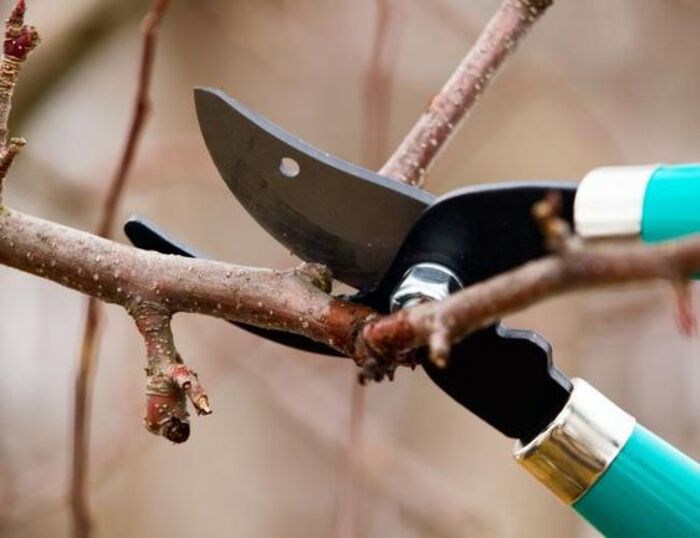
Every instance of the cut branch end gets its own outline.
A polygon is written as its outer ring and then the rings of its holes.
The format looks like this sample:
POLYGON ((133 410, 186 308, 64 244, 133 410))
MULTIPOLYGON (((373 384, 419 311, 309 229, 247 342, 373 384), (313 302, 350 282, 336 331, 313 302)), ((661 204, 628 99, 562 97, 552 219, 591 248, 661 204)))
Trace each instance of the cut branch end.
POLYGON ((178 444, 186 441, 190 434, 189 414, 187 410, 188 397, 198 415, 207 415, 212 413, 207 394, 196 373, 185 365, 176 349, 170 323, 170 313, 162 312, 155 307, 142 309, 132 314, 145 342, 148 359, 146 371, 148 378, 146 389, 146 406, 144 425, 148 431, 178 444))

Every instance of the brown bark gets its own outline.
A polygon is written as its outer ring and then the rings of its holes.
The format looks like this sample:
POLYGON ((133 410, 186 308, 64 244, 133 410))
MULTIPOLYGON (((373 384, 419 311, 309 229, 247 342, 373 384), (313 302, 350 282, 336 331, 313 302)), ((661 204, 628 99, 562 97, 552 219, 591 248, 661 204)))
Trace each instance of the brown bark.
POLYGON ((297 333, 327 344, 352 357, 356 354, 354 333, 371 310, 362 306, 344 302, 327 295, 330 288, 330 274, 318 264, 304 264, 298 268, 283 271, 243 267, 220 262, 163 255, 134 248, 3 207, 0 215, 0 263, 50 280, 103 301, 121 305, 131 314, 149 307, 172 314, 179 312, 197 313, 297 333))

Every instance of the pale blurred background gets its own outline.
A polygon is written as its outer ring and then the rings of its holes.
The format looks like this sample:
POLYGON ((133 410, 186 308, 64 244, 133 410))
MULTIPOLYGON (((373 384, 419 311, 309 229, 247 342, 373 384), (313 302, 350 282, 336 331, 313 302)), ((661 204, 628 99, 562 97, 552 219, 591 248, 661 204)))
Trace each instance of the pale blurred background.
MULTIPOLYGON (((376 0, 173 0, 162 29, 154 82, 154 110, 120 214, 143 214, 211 255, 240 264, 289 267, 298 262, 254 224, 229 193, 209 160, 195 121, 191 87, 215 84, 303 139, 353 162, 377 168, 458 63, 499 1, 395 0, 390 11, 385 75, 392 79, 388 110, 374 102, 375 119, 368 122, 365 87, 377 15, 376 0), (388 127, 388 142, 376 130, 376 116, 388 127)), ((92 437, 92 495, 98 537, 193 536, 300 537, 333 535, 340 513, 353 367, 349 362, 296 353, 246 334, 217 320, 178 315, 175 334, 181 351, 209 389, 215 414, 193 422, 193 436, 184 446, 174 446, 147 433, 141 425, 145 356, 137 333, 122 309, 108 306, 95 389, 92 437)), ((558 0, 511 60, 432 171, 426 188, 438 194, 468 183, 517 179, 577 179, 595 165, 697 161, 700 135, 700 9, 694 1, 558 0)), ((367 393, 363 448, 357 458, 361 474, 358 537, 425 536, 588 537, 596 534, 511 461, 511 443, 438 392, 421 372, 399 371, 396 382, 370 386, 367 393)), ((30 143, 10 178, 6 201, 15 208, 90 230, 121 149, 131 112, 140 44, 137 24, 150 2, 131 0, 30 1, 29 19, 42 30, 44 44, 31 58, 18 92, 13 134, 26 136, 30 143)), ((85 305, 83 296, 0 266, 0 535, 23 537, 68 537, 69 515, 65 501, 68 480, 73 379, 85 305)), ((651 428, 694 457, 700 457, 700 362, 698 340, 685 339, 676 332, 668 289, 661 285, 564 297, 518 315, 511 325, 536 328, 554 343, 556 363, 570 376, 583 376, 651 428)))

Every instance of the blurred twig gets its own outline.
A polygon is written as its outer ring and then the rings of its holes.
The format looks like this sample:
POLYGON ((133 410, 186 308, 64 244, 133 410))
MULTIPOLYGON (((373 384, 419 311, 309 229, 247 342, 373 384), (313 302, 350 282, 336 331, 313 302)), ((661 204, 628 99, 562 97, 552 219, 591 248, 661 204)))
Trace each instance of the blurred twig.
POLYGON ((475 35, 478 31, 478 27, 460 11, 450 4, 448 0, 420 0, 420 4, 429 8, 444 25, 449 30, 463 39, 475 35))
MULTIPOLYGON (((75 381, 72 472, 70 494, 73 522, 73 535, 77 538, 85 538, 91 535, 91 520, 87 489, 87 479, 89 455, 89 409, 91 398, 91 389, 96 363, 97 337, 101 322, 101 303, 94 297, 89 297, 80 353, 79 366, 75 381)), ((117 209, 127 181, 150 107, 150 87, 159 25, 169 4, 169 0, 154 0, 142 23, 143 39, 137 89, 131 122, 124 149, 115 174, 110 182, 102 210, 100 221, 95 231, 96 235, 107 238, 111 236, 117 209)))
MULTIPOLYGON (((350 460, 355 472, 365 477, 368 490, 362 497, 368 499, 374 494, 390 499, 407 519, 419 530, 419 535, 438 537, 469 536, 499 536, 498 521, 489 517, 475 507, 469 493, 441 475, 420 457, 390 435, 383 425, 367 417, 363 426, 363 448, 350 460)), ((310 374, 308 365, 270 357, 273 353, 264 344, 258 350, 236 361, 238 367, 256 377, 279 410, 312 434, 318 441, 334 447, 341 447, 346 443, 348 422, 337 417, 344 416, 345 403, 338 391, 319 382, 318 378, 310 374)), ((212 349, 212 356, 221 356, 221 349, 212 349)), ((204 342, 216 342, 217 338, 207 337, 204 342)), ((363 536, 359 532, 353 536, 363 536)), ((211 330, 217 330, 213 324, 211 330)))
POLYGON ((362 489, 363 482, 362 478, 361 467, 358 463, 364 451, 363 442, 365 422, 366 387, 357 382, 357 376, 353 372, 348 426, 349 434, 343 450, 342 468, 337 493, 332 536, 339 538, 350 538, 364 534, 357 531, 361 520, 359 505, 364 496, 362 489))
MULTIPOLYGON (((376 0, 376 19, 370 59, 365 78, 363 91, 364 117, 361 143, 364 163, 370 167, 377 165, 388 153, 390 125, 390 100, 394 71, 401 33, 401 21, 400 4, 394 0, 376 0)), ((364 386, 353 383, 350 399, 350 415, 348 440, 344 452, 342 471, 334 517, 333 535, 337 537, 352 537, 359 534, 358 529, 360 518, 360 503, 362 496, 362 478, 358 472, 357 460, 362 450, 362 444, 365 413, 366 392, 364 386)))
POLYGON ((395 0, 376 0, 376 19, 370 60, 364 81, 363 96, 364 108, 362 145, 363 163, 370 168, 378 166, 388 153, 390 125, 390 99, 394 76, 394 72, 402 29, 402 21, 401 4, 395 0))

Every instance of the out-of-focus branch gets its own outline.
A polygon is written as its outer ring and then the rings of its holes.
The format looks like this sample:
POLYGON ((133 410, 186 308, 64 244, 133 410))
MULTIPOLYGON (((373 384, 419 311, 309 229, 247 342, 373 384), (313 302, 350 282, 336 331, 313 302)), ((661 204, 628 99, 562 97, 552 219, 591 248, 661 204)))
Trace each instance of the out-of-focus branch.
POLYGON ((101 220, 96 231, 99 236, 107 237, 111 234, 117 206, 133 163, 151 105, 150 92, 151 81, 157 42, 158 29, 161 21, 168 7, 170 0, 154 0, 149 12, 145 16, 142 23, 142 43, 138 82, 132 115, 131 125, 126 139, 126 143, 115 174, 110 184, 102 214, 101 220))
POLYGON ((532 26, 553 2, 553 0, 504 0, 471 49, 436 96, 432 99, 427 109, 379 173, 410 184, 422 185, 427 171, 441 150, 449 140, 465 116, 473 107, 505 60, 532 26))
MULTIPOLYGON (((367 415, 364 422, 362 450, 358 450, 349 461, 358 475, 362 476, 365 488, 360 501, 372 505, 374 496, 383 496, 394 504, 408 523, 412 524, 420 536, 440 537, 471 536, 501 536, 497 519, 492 519, 474 506, 470 499, 470 492, 455 486, 430 464, 414 453, 403 443, 392 437, 384 424, 367 415)), ((313 434, 313 441, 336 447, 341 447, 347 438, 347 421, 346 406, 342 395, 335 388, 319 382, 316 376, 310 375, 308 365, 286 360, 276 362, 263 345, 254 355, 234 362, 237 367, 251 375, 265 387, 271 402, 279 408, 280 412, 313 434), (290 386, 289 379, 294 379, 295 383, 290 386)), ((354 525, 358 532, 353 536, 362 536, 362 525, 354 525)), ((221 356, 221 351, 212 349, 213 356, 221 356)), ((217 338, 204 338, 205 342, 215 342, 217 338)), ((215 325, 211 330, 219 331, 215 325)), ((231 358, 225 358, 228 365, 231 358)))
MULTIPOLYGON (((100 301, 92 295, 88 301, 78 369, 75 378, 72 474, 70 495, 73 517, 73 533, 76 538, 83 538, 91 535, 91 522, 87 491, 87 484, 89 453, 89 408, 91 400, 91 387, 95 369, 97 341, 102 315, 100 301)), ((95 233, 102 237, 111 237, 118 205, 123 194, 150 108, 150 87, 157 41, 157 33, 160 22, 169 4, 169 0, 154 0, 142 23, 143 40, 138 81, 131 122, 124 149, 109 187, 95 233)), ((189 432, 189 424, 184 420, 178 434, 171 430, 162 430, 148 427, 150 431, 161 433, 172 440, 180 442, 186 439, 189 432), (182 434, 186 425, 187 435, 182 434)), ((172 400, 185 401, 176 384, 159 383, 170 389, 172 400)), ((148 391, 147 416, 153 405, 151 400, 161 397, 148 391)), ((187 415, 184 406, 178 417, 186 419, 187 415)), ((146 418, 147 427, 151 422, 146 418)))
POLYGON ((379 166, 388 153, 390 121, 390 100, 399 41, 402 29, 402 16, 400 3, 395 0, 376 0, 376 18, 370 60, 364 81, 363 95, 364 115, 363 119, 362 154, 364 164, 369 167, 379 166))
MULTIPOLYGON (((387 154, 388 150, 390 126, 390 99, 393 82, 396 59, 401 32, 401 4, 395 0, 376 0, 374 4, 376 9, 376 19, 369 63, 364 81, 363 92, 364 113, 362 135, 362 154, 364 165, 371 167, 377 165, 387 154)), ((354 375, 349 408, 350 416, 348 438, 344 453, 334 515, 332 534, 334 538, 351 537, 364 534, 359 526, 363 520, 360 516, 364 484, 362 475, 358 470, 357 461, 363 450, 363 446, 366 400, 366 391, 363 385, 358 384, 354 375)))

